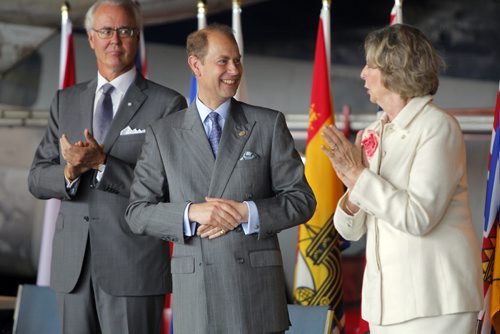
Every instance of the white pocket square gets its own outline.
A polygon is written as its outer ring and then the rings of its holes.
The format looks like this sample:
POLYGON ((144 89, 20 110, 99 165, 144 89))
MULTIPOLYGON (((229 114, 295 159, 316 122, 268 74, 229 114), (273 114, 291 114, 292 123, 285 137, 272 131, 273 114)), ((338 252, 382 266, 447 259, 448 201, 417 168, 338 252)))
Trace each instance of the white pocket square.
POLYGON ((255 159, 259 157, 256 153, 249 151, 245 151, 239 160, 251 160, 255 159))
POLYGON ((133 129, 129 126, 128 126, 120 131, 120 135, 128 135, 141 134, 146 132, 146 130, 144 129, 133 129))

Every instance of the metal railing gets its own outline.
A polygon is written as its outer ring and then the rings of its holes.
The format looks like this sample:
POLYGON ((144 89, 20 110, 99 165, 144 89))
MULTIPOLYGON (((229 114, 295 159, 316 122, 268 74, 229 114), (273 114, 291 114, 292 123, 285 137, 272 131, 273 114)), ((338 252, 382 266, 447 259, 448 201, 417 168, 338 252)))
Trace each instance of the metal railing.
MULTIPOLYGON (((490 134, 492 129, 494 108, 478 108, 476 109, 448 109, 447 111, 456 117, 459 122, 464 133, 469 134, 490 134)), ((49 112, 45 110, 30 110, 7 106, 0 106, 0 127, 47 127, 49 112)), ((376 113, 355 114, 349 113, 335 114, 336 125, 339 129, 343 129, 347 125, 352 133, 364 128, 376 120, 376 113)), ((299 139, 305 139, 307 136, 308 122, 308 114, 287 114, 286 119, 289 128, 294 136, 299 139)))

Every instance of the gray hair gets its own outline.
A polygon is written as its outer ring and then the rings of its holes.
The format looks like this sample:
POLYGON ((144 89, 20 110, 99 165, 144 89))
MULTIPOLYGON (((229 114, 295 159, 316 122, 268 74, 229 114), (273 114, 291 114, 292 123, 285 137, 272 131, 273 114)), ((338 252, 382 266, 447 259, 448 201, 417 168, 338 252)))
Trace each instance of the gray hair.
POLYGON ((85 16, 85 28, 87 32, 91 31, 93 27, 94 15, 96 11, 101 5, 108 4, 119 6, 125 8, 133 17, 136 25, 138 29, 142 29, 143 23, 141 11, 139 5, 135 1, 129 0, 98 0, 89 8, 85 16))

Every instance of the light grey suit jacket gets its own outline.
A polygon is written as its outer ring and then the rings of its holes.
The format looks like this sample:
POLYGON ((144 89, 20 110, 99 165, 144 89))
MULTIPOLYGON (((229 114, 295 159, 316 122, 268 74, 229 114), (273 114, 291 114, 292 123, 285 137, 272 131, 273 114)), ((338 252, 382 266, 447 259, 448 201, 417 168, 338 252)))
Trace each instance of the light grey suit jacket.
POLYGON ((231 333, 263 333, 283 331, 289 327, 282 260, 277 234, 281 230, 306 222, 313 214, 316 202, 304 175, 303 166, 282 113, 241 103, 233 99, 223 130, 216 161, 213 155, 198 112, 194 103, 186 110, 175 113, 148 128, 142 153, 137 165, 131 192, 131 201, 126 214, 127 222, 135 233, 154 236, 176 242, 172 260, 174 331, 181 333, 231 333), (196 237, 185 238, 183 232, 183 213, 188 202, 204 202, 204 196, 242 201, 251 200, 257 205, 260 221, 260 234, 245 235, 241 226, 221 237, 211 240, 196 237), (240 158, 247 152, 254 153, 255 158, 246 160, 240 158))
POLYGON ((78 281, 88 240, 91 246, 91 267, 93 278, 103 290, 112 295, 155 295, 170 292, 171 286, 168 257, 168 244, 156 238, 134 235, 124 219, 134 168, 144 140, 144 134, 120 135, 121 130, 129 126, 133 129, 143 129, 163 116, 186 107, 185 99, 176 92, 147 80, 138 73, 135 82, 130 86, 113 120, 111 127, 103 144, 107 155, 106 168, 100 182, 96 183, 94 169, 81 175, 76 195, 71 196, 66 189, 63 171, 65 163, 59 151, 59 138, 65 133, 71 142, 85 139, 83 134, 85 128, 92 129, 92 118, 97 79, 58 91, 51 106, 48 128, 35 154, 28 180, 30 192, 39 199, 57 198, 62 200, 54 237, 51 274, 51 286, 58 292, 71 292, 78 281))

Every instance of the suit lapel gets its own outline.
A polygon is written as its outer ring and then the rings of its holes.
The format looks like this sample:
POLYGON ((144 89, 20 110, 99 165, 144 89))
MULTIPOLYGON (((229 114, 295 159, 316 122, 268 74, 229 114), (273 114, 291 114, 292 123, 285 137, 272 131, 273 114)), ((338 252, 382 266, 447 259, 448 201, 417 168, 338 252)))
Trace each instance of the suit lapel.
POLYGON ((183 121, 180 127, 181 143, 187 147, 185 148, 192 152, 186 153, 193 158, 193 163, 200 167, 200 169, 203 175, 203 180, 200 182, 206 182, 206 188, 208 188, 215 162, 215 160, 207 137, 195 103, 193 102, 186 110, 183 121))
POLYGON ((232 99, 229 113, 223 129, 217 157, 213 170, 209 190, 209 196, 217 198, 221 197, 238 160, 247 141, 251 134, 255 122, 249 123, 245 117, 244 112, 240 103, 232 99))
POLYGON ((105 153, 109 152, 111 147, 120 135, 121 130, 125 128, 131 119, 139 109, 147 98, 147 95, 143 93, 143 90, 147 88, 147 81, 138 73, 134 82, 127 91, 114 117, 107 135, 104 141, 104 147, 105 153))
POLYGON ((92 134, 92 124, 94 105, 95 94, 97 85, 97 79, 93 79, 95 80, 90 81, 87 86, 80 95, 79 113, 75 116, 79 118, 72 124, 75 124, 74 130, 76 131, 73 138, 79 138, 80 140, 84 140, 84 136, 83 129, 87 128, 92 134))

